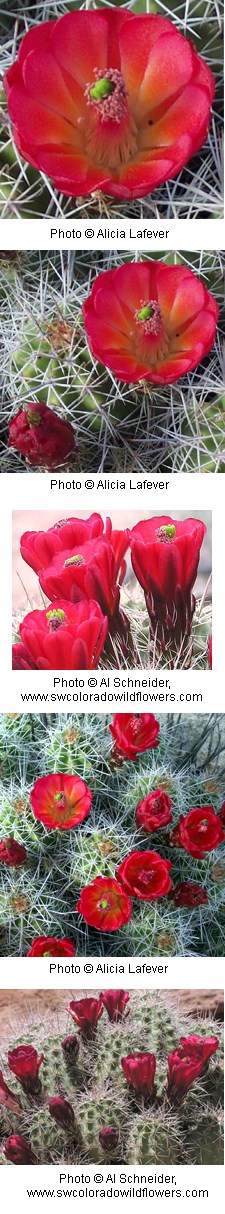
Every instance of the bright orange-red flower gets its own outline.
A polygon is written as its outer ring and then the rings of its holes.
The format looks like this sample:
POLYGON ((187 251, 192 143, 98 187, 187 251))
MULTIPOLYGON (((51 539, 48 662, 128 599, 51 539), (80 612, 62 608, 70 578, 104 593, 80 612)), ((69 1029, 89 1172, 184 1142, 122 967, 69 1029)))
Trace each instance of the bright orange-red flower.
POLYGON ((33 813, 47 828, 64 830, 75 827, 85 819, 90 811, 92 799, 92 793, 83 780, 76 775, 68 775, 55 773, 38 779, 31 792, 30 797, 33 813))
POLYGON ((82 307, 89 347, 95 358, 111 370, 121 382, 135 383, 143 379, 155 384, 166 384, 174 382, 197 366, 210 349, 214 341, 218 316, 218 305, 201 280, 187 267, 180 265, 168 266, 155 260, 138 263, 129 262, 114 269, 103 272, 96 277, 90 293, 82 307))
POLYGON ((79 900, 76 908, 83 916, 88 925, 96 928, 104 932, 115 930, 119 928, 129 921, 132 909, 132 904, 131 900, 116 879, 108 877, 96 877, 89 886, 86 886, 81 892, 79 900))
POLYGON ((18 58, 6 73, 4 80, 15 141, 20 153, 30 163, 53 179, 56 186, 67 195, 88 194, 97 188, 119 198, 143 197, 168 178, 173 178, 202 145, 207 135, 215 84, 212 73, 191 44, 167 18, 153 15, 137 16, 127 12, 107 9, 98 11, 69 12, 59 20, 46 22, 29 31, 22 42, 18 58))

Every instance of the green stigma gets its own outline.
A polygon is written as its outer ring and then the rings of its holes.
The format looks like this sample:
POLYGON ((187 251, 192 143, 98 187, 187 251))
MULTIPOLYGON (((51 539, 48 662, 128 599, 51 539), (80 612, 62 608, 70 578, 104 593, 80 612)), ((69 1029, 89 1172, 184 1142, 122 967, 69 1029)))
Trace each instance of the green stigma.
POLYGON ((46 617, 49 623, 53 622, 55 621, 60 623, 64 622, 65 618, 65 614, 63 610, 59 609, 55 609, 47 612, 46 617))
POLYGON ((104 910, 108 908, 108 900, 104 899, 100 902, 99 907, 100 905, 100 909, 104 910))
POLYGON ((38 427, 40 423, 41 419, 39 413, 34 411, 28 410, 26 414, 29 425, 33 426, 34 427, 38 427))
POLYGON ((109 79, 103 77, 96 81, 96 83, 92 85, 89 91, 89 94, 92 100, 99 101, 104 98, 110 95, 114 92, 115 88, 115 84, 109 79))
POLYGON ((175 532, 175 526, 172 524, 168 525, 162 526, 159 529, 159 535, 161 534, 166 536, 169 538, 174 538, 175 532))
POLYGON ((153 317, 153 309, 151 305, 146 304, 143 307, 137 314, 137 319, 144 322, 153 317))
POLYGON ((76 554, 76 555, 66 559, 64 563, 64 568, 75 565, 79 566, 85 564, 84 559, 80 554, 76 554))

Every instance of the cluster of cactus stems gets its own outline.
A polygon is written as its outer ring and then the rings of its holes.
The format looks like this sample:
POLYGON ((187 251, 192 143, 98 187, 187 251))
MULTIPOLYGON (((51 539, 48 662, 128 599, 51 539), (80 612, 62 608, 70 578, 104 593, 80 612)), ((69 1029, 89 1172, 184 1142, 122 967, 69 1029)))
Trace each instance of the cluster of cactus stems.
POLYGON ((40 1007, 41 1028, 27 1019, 18 1038, 13 1037, 1 1051, 1 1084, 0 1127, 1 1133, 0 1164, 20 1163, 43 1164, 72 1162, 142 1164, 217 1164, 223 1162, 223 1051, 221 1027, 210 1020, 182 1018, 168 997, 145 992, 87 992, 85 998, 76 991, 71 1002, 69 993, 65 996, 70 1014, 60 1013, 58 1025, 45 1025, 40 1007), (191 1051, 198 1049, 209 1055, 207 1064, 198 1068, 198 1076, 190 1075, 183 1089, 171 1084, 171 1071, 178 1056, 188 1050, 192 1039, 191 1051), (38 1082, 29 1084, 21 1077, 29 1056, 31 1069, 38 1070, 38 1082), (96 1025, 87 1033, 81 1011, 84 1005, 96 1025), (119 994, 121 1012, 114 1019, 110 1010, 110 993, 114 1003, 119 994), (140 1083, 144 1065, 148 1077, 145 1087, 140 1083), (4 1083, 8 1090, 4 1097, 4 1083))
POLYGON ((2 955, 27 955, 35 939, 44 936, 70 940, 77 955, 119 956, 174 955, 224 955, 225 904, 224 900, 225 846, 220 814, 224 798, 225 761, 225 724, 223 715, 159 715, 159 745, 136 756, 135 762, 125 759, 119 767, 112 760, 112 739, 109 729, 110 717, 90 715, 1 715, 0 722, 1 840, 12 838, 26 850, 26 862, 17 867, 1 862, 0 921, 0 949, 2 955), (89 925, 77 908, 81 892, 98 877, 113 879, 126 858, 136 850, 144 854, 151 849, 162 858, 164 872, 171 863, 170 876, 175 889, 180 883, 196 883, 204 892, 204 905, 180 906, 169 896, 159 896, 148 902, 134 895, 129 921, 119 927, 105 931, 89 925), (78 775, 92 793, 91 809, 84 821, 72 829, 49 829, 33 815, 30 795, 37 779, 55 772, 78 775), (213 821, 220 833, 214 845, 202 858, 195 858, 172 838, 182 815, 184 819, 193 807, 210 806, 215 810, 213 821), (135 816, 138 804, 157 788, 167 795, 172 805, 170 823, 146 834, 138 824, 135 816))
MULTIPOLYGON (((0 266, 1 328, 1 434, 3 471, 29 471, 29 462, 8 444, 10 423, 20 409, 42 403, 54 411, 61 420, 71 424, 74 436, 75 447, 72 455, 59 465, 59 471, 73 475, 85 470, 104 472, 144 471, 146 467, 163 471, 224 471, 224 413, 225 405, 221 343, 223 324, 221 312, 216 343, 211 352, 196 369, 172 385, 155 386, 142 380, 139 384, 124 384, 117 380, 112 372, 95 361, 88 348, 85 336, 81 309, 97 273, 118 266, 126 260, 133 260, 132 254, 114 252, 97 254, 90 249, 89 253, 77 252, 26 253, 4 254, 0 266)), ((223 258, 219 252, 191 253, 174 253, 161 251, 149 255, 170 265, 174 263, 187 266, 199 276, 221 306, 223 299, 223 258)))
MULTIPOLYGON (((121 0, 116 0, 116 4, 138 14, 152 12, 171 19, 181 33, 190 39, 216 76, 217 86, 209 136, 200 152, 195 155, 175 180, 168 181, 143 199, 128 203, 130 217, 146 220, 165 218, 209 216, 221 217, 223 212, 222 189, 222 173, 220 135, 223 99, 222 6, 215 0, 200 5, 196 0, 169 0, 165 3, 153 0, 129 0, 128 4, 121 0)), ((3 217, 34 217, 46 214, 52 218, 65 216, 74 221, 75 205, 74 199, 65 197, 55 190, 49 178, 27 165, 18 152, 13 142, 7 111, 5 94, 2 88, 1 94, 2 116, 2 131, 0 155, 0 204, 3 217)), ((54 0, 46 5, 40 2, 31 5, 17 0, 16 7, 12 0, 0 10, 0 29, 2 37, 1 68, 3 76, 18 53, 20 42, 26 32, 39 22, 56 19, 71 9, 70 0, 54 0)), ((100 191, 93 192, 89 199, 81 197, 76 199, 76 215, 83 217, 97 216, 103 220, 121 218, 127 214, 127 202, 109 198, 100 191)), ((84 7, 90 8, 88 0, 84 7)))

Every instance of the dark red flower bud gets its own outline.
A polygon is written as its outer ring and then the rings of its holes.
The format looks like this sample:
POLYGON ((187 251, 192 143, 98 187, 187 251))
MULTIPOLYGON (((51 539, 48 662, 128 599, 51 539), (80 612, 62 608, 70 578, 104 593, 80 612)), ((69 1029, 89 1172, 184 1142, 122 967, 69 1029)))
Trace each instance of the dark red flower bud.
POLYGON ((183 1057, 192 1057, 196 1058, 198 1057, 202 1065, 202 1069, 205 1069, 211 1056, 217 1051, 220 1042, 216 1036, 206 1037, 202 1037, 196 1034, 192 1034, 188 1036, 179 1038, 182 1049, 180 1052, 183 1057))
POLYGON ((46 936, 42 936, 34 939, 30 948, 26 956, 47 956, 45 957, 54 956, 52 957, 61 956, 75 956, 76 954, 72 942, 66 938, 59 939, 46 936))
POLYGON ((18 1165, 33 1165, 38 1163, 38 1159, 32 1150, 29 1144, 23 1136, 15 1134, 13 1134, 5 1141, 4 1152, 7 1160, 18 1165))
POLYGON ((218 815, 220 819, 224 826, 225 826, 225 800, 222 804, 221 808, 218 815))
POLYGON ((99 1136, 99 1140, 101 1145, 103 1149, 106 1153, 110 1153, 116 1149, 119 1141, 119 1133, 112 1127, 105 1127, 100 1131, 99 1136))
POLYGON ((20 634, 22 646, 13 645, 13 668, 62 670, 69 669, 93 669, 97 668, 108 631, 108 620, 103 615, 98 603, 91 600, 74 604, 63 600, 58 600, 48 605, 45 610, 35 610, 26 615, 20 625, 20 634), (29 664, 26 656, 29 655, 29 664))
POLYGON ((35 1096, 40 1094, 41 1088, 41 1082, 39 1076, 39 1070, 44 1059, 43 1053, 38 1060, 37 1050, 31 1045, 22 1045, 8 1051, 8 1061, 9 1069, 15 1074, 23 1089, 28 1095, 35 1096))
POLYGON ((171 834, 171 841, 175 846, 179 846, 196 858, 204 859, 206 853, 215 849, 223 840, 225 836, 221 821, 219 817, 211 806, 199 808, 194 808, 184 817, 181 815, 178 825, 171 834))
POLYGON ((22 1107, 20 1102, 13 1092, 9 1088, 4 1079, 2 1071, 0 1071, 0 1106, 3 1106, 10 1111, 16 1114, 20 1114, 22 1110, 22 1107))
POLYGON ((43 403, 35 403, 31 402, 19 411, 12 419, 9 426, 9 445, 19 451, 26 459, 30 466, 44 467, 48 470, 62 466, 70 455, 74 455, 77 450, 72 426, 69 422, 60 417, 56 412, 43 403))
POLYGON ((79 1034, 86 1039, 91 1039, 96 1032, 98 1020, 100 1019, 103 1013, 101 998, 86 997, 79 1000, 73 1001, 70 1003, 69 1012, 73 1019, 79 1026, 79 1034))
POLYGON ((189 882, 180 882, 170 891, 169 897, 174 903, 176 906, 187 907, 194 907, 206 903, 208 900, 208 896, 205 889, 200 884, 189 882))
POLYGON ((70 1131, 75 1129, 75 1119, 73 1109, 70 1103, 62 1097, 57 1097, 57 1096, 50 1099, 48 1106, 50 1115, 62 1129, 70 1131))
POLYGON ((79 1044, 78 1037, 74 1035, 68 1035, 62 1042, 62 1048, 65 1059, 66 1062, 73 1067, 74 1063, 75 1063, 78 1056, 79 1050, 79 1044))
POLYGON ((168 1098, 171 1103, 179 1104, 186 1094, 193 1082, 201 1075, 202 1069, 202 1060, 197 1052, 185 1053, 179 1048, 171 1052, 168 1057, 167 1094, 168 1098))
POLYGON ((154 1054, 148 1053, 135 1053, 121 1059, 121 1064, 125 1077, 131 1086, 145 1098, 149 1097, 154 1099, 155 1095, 155 1085, 154 1083, 156 1067, 156 1059, 154 1054))
POLYGON ((137 826, 148 832, 152 832, 172 821, 172 814, 171 812, 172 802, 167 794, 166 794, 158 788, 151 793, 147 795, 144 799, 140 801, 137 807, 135 816, 137 826))
POLYGON ((110 1021, 114 1023, 117 1023, 123 1019, 126 1005, 129 1002, 130 996, 128 992, 121 990, 109 990, 101 993, 101 1001, 108 1014, 110 1021))
POLYGON ((0 861, 10 867, 18 868, 24 865, 27 860, 27 852, 24 846, 19 843, 12 837, 7 837, 0 842, 0 861))
POLYGON ((118 714, 116 713, 110 726, 110 731, 114 740, 112 752, 112 757, 115 763, 119 758, 119 762, 124 759, 135 761, 138 754, 142 753, 149 749, 157 747, 159 743, 159 738, 160 726, 153 714, 142 713, 138 716, 131 713, 118 714))
POLYGON ((127 894, 133 897, 137 897, 145 901, 150 901, 168 894, 172 886, 172 882, 170 876, 171 862, 163 859, 157 852, 151 851, 142 852, 137 850, 130 853, 122 862, 117 871, 117 876, 127 894))
POLYGON ((131 556, 134 572, 144 591, 147 609, 151 623, 152 636, 157 638, 157 644, 164 651, 167 644, 173 643, 179 648, 184 638, 189 636, 195 607, 195 601, 192 591, 196 578, 201 547, 206 530, 205 524, 201 521, 189 518, 179 522, 166 515, 139 522, 130 533, 131 556))

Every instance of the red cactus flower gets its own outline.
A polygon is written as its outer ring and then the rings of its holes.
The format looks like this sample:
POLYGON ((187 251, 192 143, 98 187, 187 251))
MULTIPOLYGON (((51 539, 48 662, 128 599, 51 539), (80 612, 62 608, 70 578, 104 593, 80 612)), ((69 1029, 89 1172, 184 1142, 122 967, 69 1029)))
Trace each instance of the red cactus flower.
POLYGON ((40 584, 46 596, 51 600, 62 598, 76 603, 84 599, 93 599, 98 602, 104 615, 113 616, 118 611, 120 598, 120 586, 126 571, 126 565, 124 555, 128 546, 128 531, 112 531, 111 520, 107 519, 107 531, 104 536, 95 537, 82 543, 78 541, 60 550, 44 570, 39 572, 40 584))
POLYGON ((15 1074, 23 1089, 27 1094, 34 1095, 38 1095, 41 1090, 41 1084, 39 1075, 39 1071, 44 1059, 43 1053, 38 1060, 37 1050, 31 1045, 22 1045, 8 1051, 8 1065, 10 1070, 15 1074))
POLYGON ((98 275, 94 282, 91 292, 83 306, 84 320, 89 347, 95 358, 109 368, 119 380, 129 383, 136 383, 143 379, 154 384, 167 384, 177 381, 181 376, 194 369, 211 348, 215 338, 218 315, 218 305, 201 281, 186 266, 168 266, 157 261, 128 263, 98 275))
POLYGON ((220 819, 215 813, 213 807, 207 806, 200 808, 195 808, 189 811, 185 818, 181 815, 178 825, 172 833, 171 840, 175 845, 181 847, 195 858, 204 859, 207 852, 214 850, 225 838, 225 834, 220 819))
POLYGON ((151 851, 142 852, 137 850, 130 853, 121 863, 117 871, 117 876, 127 894, 145 901, 150 901, 168 894, 172 886, 172 882, 169 874, 172 866, 170 861, 164 860, 157 852, 151 851))
POLYGON ((156 636, 163 650, 167 642, 175 640, 179 647, 183 637, 190 634, 193 615, 195 607, 195 601, 192 591, 196 578, 201 546, 206 530, 205 524, 201 521, 193 519, 186 519, 179 522, 166 515, 139 522, 130 533, 131 556, 134 572, 144 591, 147 609, 151 623, 152 634, 156 636))
POLYGON ((201 1075, 202 1069, 202 1060, 197 1053, 194 1054, 186 1052, 185 1056, 179 1048, 171 1052, 168 1057, 167 1092, 167 1096, 170 1103, 180 1104, 193 1082, 201 1075))
POLYGON ((7 1160, 17 1165, 26 1165, 37 1164, 38 1160, 26 1139, 21 1135, 13 1134, 5 1140, 4 1151, 7 1160))
POLYGON ((29 31, 23 39, 17 60, 6 72, 4 79, 15 142, 22 156, 31 164, 52 178, 57 188, 67 195, 86 195, 97 189, 119 198, 143 197, 162 182, 175 176, 202 145, 207 135, 214 90, 214 76, 194 48, 169 20, 158 16, 138 15, 113 10, 92 12, 70 12, 59 20, 44 23, 29 31))
POLYGON ((100 1144, 104 1151, 108 1153, 115 1150, 118 1145, 119 1139, 119 1134, 117 1130, 110 1126, 111 1127, 104 1127, 99 1133, 99 1138, 100 1144))
POLYGON ((79 1051, 79 1044, 78 1037, 74 1035, 68 1035, 63 1039, 62 1044, 62 1049, 64 1056, 65 1060, 69 1067, 73 1070, 76 1062, 79 1051))
POLYGON ((209 668, 212 669, 212 635, 210 635, 208 642, 208 660, 209 668))
POLYGON ((4 863, 7 866, 17 868, 22 867, 27 861, 27 852, 24 846, 19 843, 12 836, 4 839, 0 842, 0 861, 4 863))
POLYGON ((48 829, 57 829, 66 830, 77 826, 87 817, 90 812, 92 800, 92 793, 84 781, 79 776, 54 773, 37 779, 30 795, 30 799, 34 816, 40 820, 48 829))
POLYGON ((67 1131, 75 1130, 75 1121, 74 1112, 71 1104, 63 1097, 56 1096, 51 1098, 48 1105, 50 1115, 55 1122, 63 1129, 67 1131))
POLYGON ((60 956, 74 956, 76 955, 74 947, 71 941, 66 938, 59 939, 49 936, 41 936, 34 939, 30 948, 26 956, 51 956, 55 957, 60 956))
POLYGON ((72 517, 60 520, 48 529, 44 530, 26 532, 21 536, 20 549, 22 557, 31 568, 39 574, 41 570, 45 570, 56 556, 61 554, 65 550, 73 551, 81 545, 85 545, 92 540, 101 538, 108 534, 108 519, 106 525, 106 530, 104 535, 104 522, 100 514, 92 513, 87 520, 72 517))
POLYGON ((185 907, 188 908, 198 906, 207 902, 208 902, 208 896, 205 889, 200 884, 189 882, 180 882, 172 889, 169 895, 170 899, 174 902, 175 906, 185 907))
POLYGON ((145 1098, 155 1098, 155 1085, 154 1083, 156 1067, 156 1059, 154 1054, 148 1053, 134 1053, 121 1059, 121 1064, 125 1077, 131 1086, 145 1098))
POLYGON ((12 670, 23 669, 38 669, 37 664, 32 660, 30 655, 28 651, 23 644, 19 643, 15 643, 12 647, 12 670))
POLYGON ((103 1013, 101 998, 86 997, 79 1000, 71 1001, 69 1009, 68 1009, 72 1018, 79 1026, 79 1033, 86 1039, 91 1039, 96 1032, 98 1021, 101 1017, 103 1013))
POLYGON ((159 740, 160 726, 153 714, 142 713, 138 716, 131 713, 120 714, 116 713, 109 728, 114 740, 111 757, 115 763, 122 763, 124 758, 135 761, 138 754, 150 749, 156 748, 159 744, 159 740))
POLYGON ((166 825, 173 820, 171 810, 172 802, 168 795, 163 792, 160 788, 158 788, 146 796, 137 806, 135 817, 137 826, 148 832, 152 832, 161 827, 166 825))
MULTIPOLYGON (((50 604, 45 610, 35 610, 27 614, 20 625, 20 635, 25 652, 29 654, 30 668, 58 670, 96 669, 104 646, 108 629, 108 619, 104 617, 98 604, 92 600, 75 604, 68 603, 64 599, 50 604)), ((17 648, 19 651, 19 664, 17 668, 21 668, 21 646, 14 645, 13 650, 14 670, 16 666, 17 648)), ((28 667, 24 662, 24 669, 28 667)))
POLYGON ((22 1107, 20 1102, 13 1092, 9 1088, 4 1079, 2 1071, 0 1069, 0 1107, 3 1106, 10 1111, 16 1114, 20 1114, 22 1110, 22 1107))
POLYGON ((21 455, 25 456, 29 465, 44 467, 48 470, 61 467, 69 457, 74 454, 77 449, 71 424, 58 416, 54 411, 43 403, 37 404, 30 402, 25 408, 21 408, 11 421, 9 427, 9 445, 18 450, 21 455))
POLYGON ((217 1051, 219 1044, 219 1040, 216 1036, 206 1037, 202 1037, 196 1034, 192 1034, 187 1037, 181 1037, 180 1042, 182 1049, 182 1053, 183 1057, 199 1057, 203 1070, 208 1064, 211 1056, 217 1051))
POLYGON ((96 877, 89 886, 86 886, 82 891, 76 909, 82 915, 89 926, 96 928, 102 931, 111 931, 116 930, 128 922, 131 916, 132 908, 132 902, 116 879, 107 877, 96 877))
POLYGON ((113 1023, 117 1023, 124 1018, 126 1004, 129 1002, 130 996, 128 992, 121 990, 109 990, 101 993, 101 1001, 108 1014, 109 1020, 113 1023))

